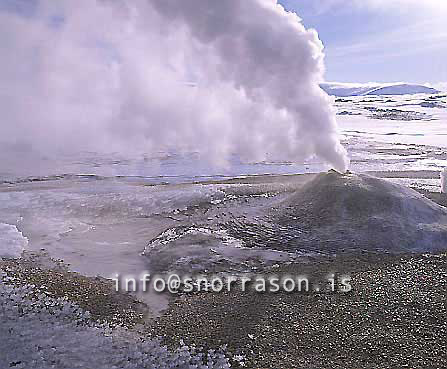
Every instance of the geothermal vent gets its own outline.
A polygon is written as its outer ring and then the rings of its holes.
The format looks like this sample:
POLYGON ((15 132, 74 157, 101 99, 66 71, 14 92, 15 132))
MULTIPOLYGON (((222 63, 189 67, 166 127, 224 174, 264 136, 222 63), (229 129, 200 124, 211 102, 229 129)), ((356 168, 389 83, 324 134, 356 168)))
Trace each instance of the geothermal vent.
POLYGON ((433 251, 447 247, 447 209, 436 204, 413 190, 384 180, 361 174, 343 174, 333 171, 319 175, 273 209, 260 229, 254 224, 239 226, 232 230, 233 235, 239 236, 249 245, 280 249, 289 251, 302 250, 333 252, 347 249, 364 250, 384 250, 392 252, 419 251, 433 251))
POLYGON ((349 174, 342 174, 333 171, 320 175, 294 194, 283 203, 283 207, 274 218, 275 222, 286 229, 293 227, 301 228, 304 236, 302 242, 309 245, 314 241, 316 249, 320 245, 330 249, 352 248, 359 249, 380 249, 392 251, 411 251, 434 250, 447 246, 447 210, 424 197, 414 190, 383 180, 365 175, 349 174))

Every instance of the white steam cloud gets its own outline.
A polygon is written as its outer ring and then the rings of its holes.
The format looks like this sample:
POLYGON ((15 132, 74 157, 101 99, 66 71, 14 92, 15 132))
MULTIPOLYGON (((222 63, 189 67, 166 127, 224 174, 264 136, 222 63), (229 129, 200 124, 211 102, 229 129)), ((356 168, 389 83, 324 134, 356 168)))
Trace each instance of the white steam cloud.
POLYGON ((315 31, 305 29, 296 14, 287 12, 273 0, 115 0, 67 0, 63 1, 41 0, 26 8, 7 9, 0 7, 0 108, 3 116, 0 125, 0 143, 25 144, 40 152, 64 150, 133 150, 147 152, 169 148, 199 151, 205 157, 221 164, 233 153, 251 160, 262 160, 267 155, 296 161, 316 156, 343 172, 348 166, 346 153, 339 140, 331 99, 318 86, 323 74, 323 48, 315 31))

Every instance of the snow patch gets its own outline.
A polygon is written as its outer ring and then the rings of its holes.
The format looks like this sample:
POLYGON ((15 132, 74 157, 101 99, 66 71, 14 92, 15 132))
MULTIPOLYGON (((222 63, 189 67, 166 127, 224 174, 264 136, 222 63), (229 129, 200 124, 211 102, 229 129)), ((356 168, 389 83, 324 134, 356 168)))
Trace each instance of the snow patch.
POLYGON ((18 230, 16 226, 0 223, 0 258, 18 258, 21 256, 22 252, 28 244, 28 239, 18 230))

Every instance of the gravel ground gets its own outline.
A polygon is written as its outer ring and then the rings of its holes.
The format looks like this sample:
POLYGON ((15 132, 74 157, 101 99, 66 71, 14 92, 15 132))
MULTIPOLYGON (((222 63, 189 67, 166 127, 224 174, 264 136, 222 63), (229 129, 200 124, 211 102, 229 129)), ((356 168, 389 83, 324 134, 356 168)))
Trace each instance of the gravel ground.
POLYGON ((10 283, 16 286, 24 286, 31 285, 36 286, 39 292, 54 298, 65 298, 69 301, 78 305, 84 310, 89 311, 93 320, 107 323, 112 326, 132 327, 145 321, 149 313, 146 305, 135 299, 132 295, 123 293, 115 293, 113 281, 98 277, 86 277, 77 273, 69 272, 63 263, 52 260, 44 253, 36 253, 28 252, 20 259, 0 259, 0 270, 6 272, 7 276, 13 279, 10 283))
POLYGON ((308 275, 310 280, 320 279, 330 273, 351 275, 352 292, 257 293, 250 289, 246 293, 235 287, 231 292, 183 294, 173 299, 168 310, 156 320, 147 319, 145 307, 126 294, 117 294, 112 291, 110 281, 86 277, 66 271, 62 263, 47 265, 38 257, 30 255, 20 260, 0 260, 0 269, 7 272, 14 285, 33 285, 53 298, 64 297, 89 311, 93 320, 137 328, 138 334, 147 338, 159 337, 173 350, 184 345, 195 346, 202 350, 218 349, 227 344, 227 356, 233 359, 233 367, 260 368, 345 368, 422 368, 447 368, 447 295, 447 253, 435 255, 398 255, 363 253, 359 254, 345 254, 325 259, 315 258, 304 264, 292 264, 273 268, 266 272, 278 275, 308 275))
POLYGON ((245 367, 254 368, 344 368, 425 368, 447 368, 447 317, 446 293, 447 254, 394 256, 365 253, 361 255, 343 255, 333 259, 313 261, 304 266, 296 264, 276 269, 275 273, 296 275, 338 271, 351 276, 353 290, 348 293, 300 293, 262 294, 237 290, 221 293, 201 293, 179 296, 162 316, 153 322, 150 330, 163 335, 167 344, 176 345, 181 340, 208 348, 215 348, 227 343, 230 353, 246 356, 245 367))
MULTIPOLYGON (((76 368, 89 369, 215 369, 229 369, 228 361, 223 353, 216 352, 203 355, 192 347, 181 346, 172 351, 159 344, 159 340, 141 336, 137 331, 118 326, 112 327, 108 324, 93 319, 90 313, 63 297, 55 298, 41 285, 20 285, 12 273, 7 274, 0 268, 0 352, 0 368, 35 369, 72 369, 76 368)), ((63 274, 66 281, 74 277, 70 274, 63 274)), ((79 285, 89 288, 92 294, 96 292, 95 287, 79 285)), ((60 283, 62 279, 58 279, 56 283, 60 283)), ((60 286, 63 290, 64 283, 60 286)))

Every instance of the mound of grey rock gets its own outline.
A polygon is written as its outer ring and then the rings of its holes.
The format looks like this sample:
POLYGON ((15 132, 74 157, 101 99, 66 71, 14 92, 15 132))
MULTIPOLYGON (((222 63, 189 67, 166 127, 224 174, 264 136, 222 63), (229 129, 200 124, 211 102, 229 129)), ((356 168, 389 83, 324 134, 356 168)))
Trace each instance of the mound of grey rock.
POLYGON ((228 224, 232 236, 240 239, 249 247, 262 247, 291 252, 303 252, 336 253, 340 251, 360 250, 388 252, 432 252, 445 249, 447 245, 447 209, 435 203, 412 189, 385 180, 362 174, 347 173, 343 174, 333 171, 319 175, 272 208, 261 221, 228 224))
POLYGON ((296 235, 295 246, 298 247, 328 250, 351 249, 383 250, 393 252, 434 251, 444 249, 447 245, 447 209, 433 202, 414 190, 391 182, 366 175, 349 173, 343 174, 333 171, 318 176, 284 201, 272 216, 272 222, 296 235))

